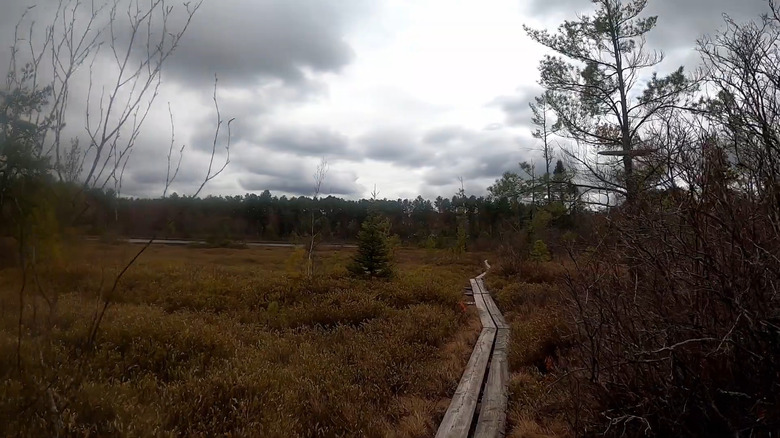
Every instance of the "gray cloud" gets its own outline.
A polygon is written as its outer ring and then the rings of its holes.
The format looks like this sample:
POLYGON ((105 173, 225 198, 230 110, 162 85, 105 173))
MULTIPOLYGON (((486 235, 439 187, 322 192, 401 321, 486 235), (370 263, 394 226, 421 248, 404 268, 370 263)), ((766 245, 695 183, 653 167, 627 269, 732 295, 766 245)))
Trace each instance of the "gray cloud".
MULTIPOLYGON (((366 125, 361 135, 345 135, 339 126, 328 126, 325 122, 303 123, 296 119, 296 108, 313 103, 327 103, 330 78, 358 59, 352 45, 353 28, 374 12, 377 2, 358 0, 206 0, 177 51, 166 64, 164 91, 176 102, 175 90, 201 100, 191 114, 173 114, 183 121, 177 127, 177 144, 187 143, 183 164, 172 190, 190 194, 206 174, 216 118, 210 99, 214 74, 220 77, 220 102, 223 118, 235 117, 230 168, 208 186, 209 193, 270 190, 288 194, 312 194, 312 174, 321 155, 334 161, 323 191, 342 196, 362 196, 366 192, 356 179, 361 172, 337 170, 342 163, 354 170, 368 159, 392 164, 422 178, 419 189, 426 196, 456 192, 459 176, 463 176, 469 193, 480 193, 506 170, 516 170, 518 161, 540 161, 527 134, 530 121, 529 101, 539 92, 530 77, 517 91, 509 90, 486 105, 501 111, 495 121, 481 129, 470 129, 453 122, 449 115, 463 109, 420 100, 392 82, 372 84, 354 111, 366 125)), ((691 65, 696 38, 721 26, 723 11, 740 21, 756 17, 767 8, 765 0, 650 0, 647 13, 660 15, 658 27, 649 37, 650 46, 667 51, 671 68, 676 62, 691 65)), ((124 193, 136 196, 160 196, 164 184, 169 135, 165 98, 156 102, 162 109, 149 118, 124 179, 124 193)), ((529 0, 528 9, 539 21, 553 27, 562 19, 593 8, 589 0, 529 0)), ((19 15, 30 0, 4 0, 0 21, 0 34, 6 42, 19 15)), ((42 0, 35 13, 50 13, 54 0, 42 0)), ((0 67, 8 58, 7 44, 0 48, 0 67)), ((73 96, 82 94, 83 83, 74 83, 73 96)), ((74 121, 68 123, 78 130, 83 125, 74 121)), ((404 194, 409 187, 391 189, 404 194)), ((75 102, 71 109, 84 112, 75 102)))
POLYGON ((526 86, 517 90, 514 94, 502 96, 496 98, 488 104, 488 106, 497 107, 503 111, 505 115, 505 124, 509 126, 525 126, 529 125, 532 113, 528 103, 532 101, 534 96, 541 93, 541 87, 532 88, 531 86, 526 86))
MULTIPOLYGON (((304 83, 292 85, 279 81, 255 88, 245 89, 230 87, 225 89, 220 85, 218 89, 218 98, 222 119, 226 122, 232 118, 231 129, 231 138, 234 143, 245 141, 263 144, 268 134, 269 126, 274 114, 308 103, 327 94, 327 86, 320 81, 310 80, 304 83)), ((203 92, 200 96, 201 101, 210 108, 200 116, 200 121, 192 131, 192 147, 199 150, 207 151, 212 148, 216 123, 216 110, 213 106, 212 95, 203 92)), ((288 130, 297 129, 289 125, 288 130)), ((311 130, 306 126, 303 130, 311 130)))
MULTIPOLYGON (((738 21, 742 21, 759 18, 760 14, 768 11, 767 0, 649 0, 646 15, 655 15, 659 16, 657 28, 648 37, 649 42, 655 49, 673 50, 680 47, 693 48, 697 39, 704 34, 710 34, 723 25, 723 15, 726 14, 738 21)), ((576 13, 586 13, 594 9, 591 0, 532 0, 525 3, 527 11, 545 21, 546 16, 557 20, 564 16, 574 19, 576 13)))
POLYGON ((285 126, 272 128, 262 139, 262 143, 269 148, 275 150, 303 156, 321 155, 334 156, 344 156, 348 151, 349 139, 344 135, 326 127, 302 127, 285 126))
POLYGON ((379 128, 369 132, 358 139, 358 143, 361 147, 360 151, 365 158, 381 161, 390 162, 397 165, 416 167, 429 163, 435 156, 431 150, 421 145, 415 135, 411 134, 408 128, 379 128))
POLYGON ((478 131, 463 129, 453 130, 451 126, 431 130, 428 135, 445 133, 458 132, 458 136, 447 136, 447 147, 442 149, 437 156, 436 165, 424 173, 424 182, 427 186, 439 188, 446 191, 455 187, 459 177, 463 177, 465 181, 470 181, 474 191, 474 184, 485 182, 484 188, 495 179, 508 170, 516 170, 519 162, 529 160, 534 160, 536 153, 532 151, 530 140, 521 141, 509 133, 500 131, 478 131))
MULTIPOLYGON (((322 155, 302 156, 296 155, 295 151, 287 150, 275 150, 254 144, 240 144, 234 151, 234 158, 231 164, 231 173, 238 176, 234 179, 243 191, 259 191, 266 190, 277 191, 292 195, 302 195, 311 196, 314 189, 314 174, 322 155)), ((363 194, 364 188, 357 183, 357 175, 353 172, 340 169, 338 164, 329 153, 326 158, 330 160, 328 164, 328 172, 321 188, 324 195, 330 194, 350 196, 363 194)), ((333 134, 337 139, 338 134, 333 134)))
MULTIPOLYGON (((353 27, 373 11, 372 3, 355 0, 205 0, 195 15, 186 33, 173 54, 166 62, 166 78, 187 84, 206 87, 212 82, 215 72, 227 86, 260 86, 280 80, 288 84, 302 85, 317 73, 337 73, 355 58, 347 38, 353 27)), ((57 9, 57 1, 4 0, 0 22, 0 26, 5 42, 13 36, 13 27, 29 5, 36 5, 29 11, 28 22, 36 22, 36 28, 40 33, 50 23, 57 9)), ((124 47, 130 37, 125 8, 135 0, 123 0, 119 2, 114 35, 119 47, 124 47)), ((166 31, 175 33, 181 29, 187 16, 183 1, 168 3, 172 11, 166 31)), ((137 38, 134 54, 137 61, 146 56, 145 27, 137 38)), ((78 32, 90 15, 90 3, 79 4, 78 32)), ((96 30, 107 24, 109 8, 105 7, 92 27, 96 30)), ((160 35, 161 24, 159 10, 152 22, 152 35, 160 35)), ((76 2, 66 2, 67 8, 71 9, 76 2)), ((106 28, 103 41, 110 37, 106 28)), ((7 54, 7 43, 1 49, 7 54)), ((112 56, 106 48, 104 56, 112 56)), ((96 2, 98 8, 103 2, 96 2)))
POLYGON ((672 49, 676 47, 693 48, 696 40, 705 34, 711 34, 724 25, 723 16, 725 14, 740 22, 759 18, 760 14, 768 11, 768 2, 764 0, 691 0, 685 1, 663 0, 655 0, 648 3, 647 13, 651 15, 658 15, 658 27, 647 39, 653 46, 672 49))
MULTIPOLYGON (((247 144, 240 148, 237 147, 234 154, 235 159, 232 164, 234 165, 234 171, 244 174, 259 175, 284 179, 293 179, 311 181, 317 164, 312 160, 304 160, 293 155, 268 150, 253 144, 247 144)), ((310 187, 313 183, 308 183, 310 187)))
MULTIPOLYGON (((311 178, 307 180, 290 175, 289 177, 281 178, 264 175, 248 174, 238 178, 239 186, 246 191, 256 191, 269 190, 273 192, 281 192, 285 194, 312 196, 314 187, 314 184, 311 178)), ((357 178, 354 174, 347 172, 329 171, 323 184, 321 192, 322 196, 332 195, 353 197, 363 195, 364 188, 357 183, 357 178)))
POLYGON ((461 139, 465 136, 469 135, 469 131, 462 127, 458 126, 445 126, 443 127, 435 128, 430 130, 424 134, 423 139, 424 142, 430 144, 445 144, 453 140, 461 139))
POLYGON ((355 0, 222 0, 204 2, 185 38, 171 59, 170 70, 178 80, 197 83, 210 79, 215 71, 230 84, 260 83, 269 79, 277 78, 289 83, 305 82, 308 72, 338 72, 353 59, 354 53, 344 37, 352 23, 370 10, 366 3, 355 0))

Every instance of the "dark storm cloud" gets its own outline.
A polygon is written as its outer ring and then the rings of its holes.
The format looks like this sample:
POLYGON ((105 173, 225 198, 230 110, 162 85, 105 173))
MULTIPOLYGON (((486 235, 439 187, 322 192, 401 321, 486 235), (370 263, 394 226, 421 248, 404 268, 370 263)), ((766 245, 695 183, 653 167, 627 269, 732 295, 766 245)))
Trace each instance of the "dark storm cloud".
MULTIPOLYGON (((201 151, 188 147, 184 151, 180 162, 179 149, 174 149, 171 157, 170 168, 167 156, 170 139, 163 138, 163 133, 152 134, 148 133, 139 138, 122 179, 122 195, 138 197, 157 197, 161 196, 166 183, 166 179, 176 177, 171 182, 169 193, 175 191, 182 195, 192 195, 204 180, 208 171, 210 156, 210 151, 201 151)), ((224 147, 220 147, 215 153, 212 170, 212 174, 224 164, 226 157, 224 147)), ((231 162, 220 178, 228 177, 228 171, 235 167, 231 151, 231 162)), ((215 180, 208 183, 208 188, 212 189, 220 182, 215 180)))
POLYGON ((312 184, 307 182, 294 179, 273 178, 259 175, 251 175, 244 177, 240 177, 238 181, 241 187, 248 192, 260 192, 266 190, 273 192, 281 192, 299 195, 307 194, 312 192, 312 184))
POLYGON ((309 72, 337 72, 353 60, 354 54, 345 37, 351 23, 369 10, 366 3, 355 0, 207 0, 198 12, 187 34, 173 57, 169 66, 176 79, 196 83, 210 79, 216 71, 227 83, 249 85, 271 78, 277 78, 289 83, 302 83, 309 72))
MULTIPOLYGON (((328 86, 319 74, 337 72, 353 60, 353 52, 347 41, 350 29, 374 7, 360 0, 205 0, 175 52, 166 62, 164 69, 164 84, 175 103, 177 92, 200 101, 190 114, 174 111, 176 123, 176 149, 186 143, 184 163, 175 183, 183 194, 194 191, 207 167, 217 121, 212 99, 214 74, 219 77, 218 97, 223 120, 235 119, 231 126, 232 162, 226 174, 241 166, 238 153, 241 149, 258 151, 253 155, 262 156, 268 150, 281 150, 297 156, 343 156, 347 154, 348 138, 330 129, 315 127, 276 126, 270 122, 274 115, 327 95, 328 86)), ((156 101, 157 110, 147 120, 123 179, 124 194, 140 196, 159 196, 164 184, 170 135, 163 96, 156 101)), ((0 17, 0 36, 9 43, 0 48, 0 65, 10 58, 7 48, 13 36, 13 27, 32 0, 4 0, 0 17)), ((280 178, 289 188, 310 186, 311 170, 298 169, 276 162, 270 178, 280 178)), ((26 20, 27 25, 34 21, 41 32, 57 10, 55 0, 40 0, 26 20)), ((130 0, 122 0, 119 7, 116 40, 120 47, 128 41, 127 22, 124 12, 130 0)), ((169 31, 177 32, 185 15, 181 2, 170 1, 174 9, 169 31)), ((73 115, 70 125, 81 126, 80 122, 73 123, 84 111, 75 103, 68 108, 73 115)), ((108 50, 101 50, 98 66, 113 62, 108 50)), ((80 6, 81 23, 86 23, 90 6, 88 2, 80 6)), ((224 124, 217 148, 218 154, 223 154, 226 129, 224 124)), ((134 54, 137 63, 144 55, 145 45, 140 44, 134 54)), ((84 73, 73 81, 75 88, 88 78, 84 73)), ((336 188, 343 191, 348 185, 342 181, 336 188)), ((295 158, 281 157, 282 161, 295 158)))
MULTIPOLYGON (((374 6, 361 0, 204 0, 173 55, 166 62, 166 74, 178 82, 201 86, 212 82, 215 72, 227 85, 252 86, 279 79, 287 83, 303 83, 314 73, 338 72, 353 60, 354 54, 346 38, 350 30, 373 10, 374 6)), ((58 2, 54 0, 3 0, 0 16, 0 28, 5 42, 11 40, 14 26, 28 6, 35 5, 29 12, 28 22, 36 21, 36 30, 42 31, 53 19, 58 2)), ((130 37, 126 7, 136 0, 119 0, 114 37, 119 48, 125 47, 130 37)), ((172 9, 166 32, 176 33, 180 31, 187 15, 182 1, 171 1, 167 3, 172 9)), ((82 30, 89 17, 91 5, 87 2, 79 4, 78 12, 77 31, 82 30)), ((134 57, 146 56, 145 27, 138 36, 134 57)), ((97 29, 107 24, 109 8, 105 6, 93 27, 97 29)), ((152 29, 153 35, 160 35, 161 15, 157 9, 152 29)), ((66 2, 66 8, 71 9, 77 2, 66 2)), ((109 32, 105 28, 104 39, 109 38, 109 32)), ((8 42, 1 48, 7 53, 8 42)), ((104 3, 96 1, 96 6, 100 7, 104 3)), ((142 8, 147 4, 143 1, 139 1, 142 8)))
MULTIPOLYGON (((266 140, 271 122, 269 118, 275 113, 281 112, 312 101, 327 93, 327 86, 320 81, 310 80, 304 83, 292 85, 279 82, 251 89, 229 88, 218 88, 218 94, 221 116, 225 124, 231 119, 231 139, 233 143, 245 141, 261 144, 266 140)), ((202 115, 201 121, 192 131, 192 145, 195 149, 207 151, 212 149, 217 117, 211 96, 201 95, 201 100, 210 106, 202 115)), ((309 131, 313 128, 303 127, 302 131, 309 131)), ((286 130, 293 130, 290 125, 286 130)), ((316 135, 307 133, 308 136, 316 135)))
MULTIPOLYGON (((128 170, 124 177, 124 181, 132 181, 141 184, 151 184, 162 190, 166 182, 166 178, 175 176, 174 182, 179 185, 193 185, 200 182, 204 179, 207 168, 208 161, 197 159, 190 160, 176 172, 176 167, 178 159, 177 157, 173 160, 170 176, 167 172, 167 161, 161 163, 157 166, 135 166, 128 170), (206 166, 199 166, 187 165, 191 162, 197 162, 199 165, 202 160, 206 166)), ((189 150, 187 153, 192 154, 189 150)))
MULTIPOLYGON (((256 190, 251 187, 265 187, 261 190, 282 190, 286 193, 298 195, 309 195, 313 187, 313 175, 320 157, 332 160, 336 158, 348 158, 350 153, 348 137, 330 128, 317 126, 272 125, 265 129, 258 129, 238 141, 234 141, 231 150, 230 173, 247 174, 239 181, 246 190, 256 190)), ((208 148, 200 147, 201 151, 210 151, 214 132, 201 136, 203 141, 209 142, 208 148)), ((339 181, 334 187, 340 192, 350 186, 343 181, 339 181)), ((329 175, 328 181, 333 182, 333 175, 329 175)))
POLYGON ((429 186, 439 187, 444 186, 451 185, 457 182, 457 176, 453 177, 450 173, 432 172, 427 174, 424 180, 425 184, 429 186))
MULTIPOLYGON (((290 180, 299 180, 312 181, 312 176, 316 168, 316 163, 302 160, 294 155, 286 154, 268 150, 253 144, 249 144, 237 149, 234 152, 233 170, 241 173, 266 176, 290 180)), ((310 187, 313 183, 309 182, 310 187)))

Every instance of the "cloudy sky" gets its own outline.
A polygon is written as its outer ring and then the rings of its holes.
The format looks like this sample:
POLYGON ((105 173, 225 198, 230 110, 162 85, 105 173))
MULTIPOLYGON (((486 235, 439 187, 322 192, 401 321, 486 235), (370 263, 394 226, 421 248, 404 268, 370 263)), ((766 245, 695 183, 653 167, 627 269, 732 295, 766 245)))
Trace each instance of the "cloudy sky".
MULTIPOLYGON (((481 195, 494 179, 524 160, 538 160, 537 145, 530 135, 528 102, 537 92, 537 65, 544 51, 525 35, 521 25, 550 28, 591 8, 590 0, 205 0, 177 51, 165 66, 163 87, 124 175, 123 194, 131 196, 160 196, 165 179, 170 130, 168 101, 175 116, 177 144, 187 144, 180 174, 172 190, 192 194, 207 169, 215 116, 211 97, 214 74, 219 75, 219 99, 223 118, 234 118, 230 167, 206 187, 205 194, 241 194, 269 189, 275 194, 312 195, 314 170, 324 156, 330 167, 322 192, 350 198, 366 197, 376 185, 382 198, 453 196, 462 176, 468 193, 481 195)), ((660 15, 658 27, 649 38, 650 45, 668 54, 659 71, 669 71, 681 64, 696 66, 695 39, 721 26, 724 12, 739 20, 756 17, 766 8, 765 0, 650 0, 647 13, 660 15)), ((13 24, 30 1, 4 0, 0 21, 0 39, 12 41, 13 24)), ((52 11, 55 0, 38 0, 37 15, 52 11)), ((6 43, 0 52, 4 66, 8 53, 6 43)))

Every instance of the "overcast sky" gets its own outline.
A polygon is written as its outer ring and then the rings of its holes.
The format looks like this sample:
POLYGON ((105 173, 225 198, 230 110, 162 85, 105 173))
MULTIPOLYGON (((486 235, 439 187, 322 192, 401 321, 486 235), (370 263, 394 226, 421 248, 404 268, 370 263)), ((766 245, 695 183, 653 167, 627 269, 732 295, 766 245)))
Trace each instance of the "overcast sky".
MULTIPOLYGON (((206 194, 241 194, 269 189, 275 194, 312 195, 314 170, 323 156, 330 165, 322 192, 350 198, 368 197, 375 184, 382 198, 453 196, 463 177, 467 193, 479 195, 506 170, 516 170, 518 161, 538 160, 537 145, 530 136, 528 101, 537 93, 538 61, 545 52, 525 35, 521 25, 552 28, 579 12, 589 12, 590 0, 205 0, 181 45, 165 67, 163 88, 126 171, 122 193, 129 196, 160 196, 165 177, 170 128, 167 105, 170 101, 176 123, 176 142, 187 144, 182 173, 172 189, 184 195, 194 191, 207 168, 215 115, 211 101, 213 75, 219 75, 219 99, 224 118, 235 118, 230 167, 207 187, 206 194)), ((724 12, 738 20, 756 17, 767 8, 765 0, 650 0, 647 13, 660 15, 658 26, 648 40, 653 48, 662 49, 669 56, 659 70, 666 73, 681 64, 696 65, 695 39, 722 26, 724 12)), ((14 22, 29 1, 4 0, 0 20, 0 38, 11 43, 14 22)), ((39 0, 37 14, 51 10, 54 0, 39 0)), ((8 44, 3 44, 0 61, 5 65, 8 44)))

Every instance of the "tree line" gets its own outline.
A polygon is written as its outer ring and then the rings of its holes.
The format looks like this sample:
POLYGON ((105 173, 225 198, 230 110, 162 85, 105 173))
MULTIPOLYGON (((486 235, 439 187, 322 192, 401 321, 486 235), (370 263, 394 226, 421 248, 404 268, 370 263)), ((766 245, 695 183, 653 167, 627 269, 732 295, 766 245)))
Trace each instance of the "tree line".
MULTIPOLYGON (((457 244, 458 232, 461 228, 470 242, 482 241, 486 243, 500 238, 507 232, 521 228, 544 205, 527 201, 522 193, 482 196, 454 195, 450 198, 423 199, 420 195, 414 199, 349 200, 336 197, 277 196, 266 190, 259 194, 249 193, 242 196, 217 196, 199 197, 181 196, 176 193, 157 199, 118 197, 111 191, 92 191, 89 197, 89 208, 78 225, 83 232, 98 236, 107 234, 132 237, 149 237, 157 233, 166 237, 232 240, 294 240, 312 235, 311 218, 314 214, 315 233, 326 241, 352 241, 356 239, 363 223, 372 209, 389 221, 391 232, 404 241, 439 248, 453 247, 457 244)), ((555 210, 554 224, 563 227, 571 225, 576 211, 562 206, 555 210)))

